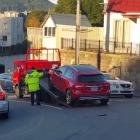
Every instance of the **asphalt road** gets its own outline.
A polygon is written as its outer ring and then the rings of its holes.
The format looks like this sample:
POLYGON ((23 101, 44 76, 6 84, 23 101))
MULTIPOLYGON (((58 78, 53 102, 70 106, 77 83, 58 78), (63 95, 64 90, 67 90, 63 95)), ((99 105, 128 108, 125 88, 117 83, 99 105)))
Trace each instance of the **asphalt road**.
POLYGON ((29 101, 13 100, 10 101, 10 116, 8 120, 0 119, 0 140, 130 140, 134 139, 135 140, 139 140, 140 135, 140 98, 135 97, 131 99, 121 98, 112 98, 108 106, 102 106, 94 104, 95 105, 87 105, 77 106, 73 108, 67 108, 63 106, 44 105, 38 106, 30 106, 29 101))

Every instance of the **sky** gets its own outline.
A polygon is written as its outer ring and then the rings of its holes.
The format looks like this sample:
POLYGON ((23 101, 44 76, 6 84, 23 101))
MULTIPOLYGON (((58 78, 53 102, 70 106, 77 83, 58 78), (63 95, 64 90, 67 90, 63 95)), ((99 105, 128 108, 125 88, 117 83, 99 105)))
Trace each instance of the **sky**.
POLYGON ((53 4, 57 4, 58 0, 47 0, 49 1, 53 3, 53 4))

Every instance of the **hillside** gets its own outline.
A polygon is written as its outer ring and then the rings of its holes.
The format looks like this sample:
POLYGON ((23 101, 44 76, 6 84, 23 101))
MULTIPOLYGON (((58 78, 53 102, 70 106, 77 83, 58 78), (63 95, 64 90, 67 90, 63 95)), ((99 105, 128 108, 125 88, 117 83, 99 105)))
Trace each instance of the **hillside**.
POLYGON ((21 11, 28 10, 37 10, 41 9, 46 10, 50 8, 56 6, 47 0, 0 0, 0 11, 11 10, 21 11))

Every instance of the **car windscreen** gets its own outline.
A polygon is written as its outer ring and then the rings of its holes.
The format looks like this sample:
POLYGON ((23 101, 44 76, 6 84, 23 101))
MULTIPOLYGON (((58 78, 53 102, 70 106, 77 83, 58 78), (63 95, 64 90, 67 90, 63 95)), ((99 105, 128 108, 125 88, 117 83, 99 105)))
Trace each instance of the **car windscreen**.
POLYGON ((100 82, 104 82, 105 80, 103 75, 101 74, 96 74, 92 75, 79 75, 77 79, 79 81, 77 82, 85 83, 89 83, 100 82))
POLYGON ((116 79, 112 76, 108 74, 104 74, 104 79, 107 80, 113 80, 116 79))

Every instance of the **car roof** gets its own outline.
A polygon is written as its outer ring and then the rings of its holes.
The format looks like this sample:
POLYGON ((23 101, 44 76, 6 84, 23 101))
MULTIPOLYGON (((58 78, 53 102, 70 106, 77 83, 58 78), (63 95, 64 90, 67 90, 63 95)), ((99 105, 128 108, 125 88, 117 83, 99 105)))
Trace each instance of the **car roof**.
POLYGON ((101 74, 101 73, 98 69, 98 68, 92 65, 87 64, 84 64, 80 65, 66 65, 75 71, 76 72, 80 74, 101 74))

